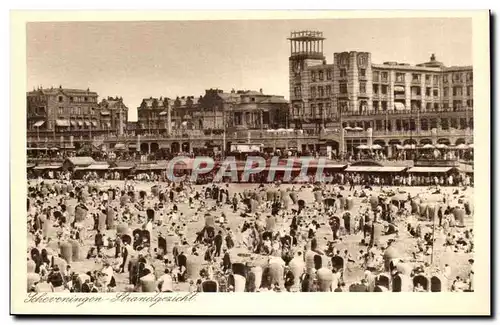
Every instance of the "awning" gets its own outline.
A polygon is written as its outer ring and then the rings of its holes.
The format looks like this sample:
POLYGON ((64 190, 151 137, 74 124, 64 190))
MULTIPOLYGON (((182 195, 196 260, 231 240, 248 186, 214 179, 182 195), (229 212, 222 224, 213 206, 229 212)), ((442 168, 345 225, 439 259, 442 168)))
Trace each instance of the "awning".
POLYGON ((407 168, 408 167, 402 166, 350 166, 345 169, 346 172, 396 172, 401 172, 407 168))
POLYGON ((474 173, 474 169, 473 166, 465 164, 463 164, 459 167, 459 171, 465 173, 474 173))
POLYGON ((405 92, 405 87, 401 86, 395 86, 394 89, 395 92, 405 92))
POLYGON ((404 104, 399 102, 395 102, 394 105, 394 110, 405 110, 405 106, 404 104))
POLYGON ((64 120, 58 119, 56 121, 56 126, 65 127, 69 127, 70 125, 69 121, 68 120, 64 120))
POLYGON ((95 121, 93 121, 91 122, 94 127, 97 127, 97 122, 95 121))
POLYGON ((110 170, 129 170, 133 168, 132 166, 120 166, 116 167, 110 168, 110 170))
POLYGON ((165 115, 168 113, 165 111, 163 111, 158 114, 161 116, 165 115))
POLYGON ((45 120, 41 120, 36 122, 32 125, 35 127, 39 127, 42 126, 45 122, 45 120))
POLYGON ((27 169, 29 169, 35 167, 35 164, 27 164, 27 169))
POLYGON ((83 126, 83 122, 81 120, 77 120, 79 121, 77 122, 79 126, 83 126))
POLYGON ((123 143, 118 143, 112 148, 116 150, 121 150, 126 149, 126 145, 123 143))
POLYGON ((326 164, 324 168, 325 169, 341 169, 345 167, 347 165, 343 164, 326 164))
POLYGON ((101 115, 110 115, 110 112, 108 111, 101 111, 101 115))
POLYGON ((86 121, 83 122, 85 126, 90 126, 90 122, 86 121))
POLYGON ((437 167, 431 166, 429 167, 413 167, 408 170, 409 173, 444 173, 448 172, 453 168, 451 167, 437 167))
POLYGON ((72 127, 73 126, 77 126, 77 122, 75 121, 70 121, 72 127))
POLYGON ((94 165, 90 165, 84 169, 91 170, 105 170, 109 168, 109 165, 107 164, 92 164, 94 165))
POLYGON ((62 165, 40 165, 33 168, 35 170, 54 170, 58 169, 62 167, 62 165))

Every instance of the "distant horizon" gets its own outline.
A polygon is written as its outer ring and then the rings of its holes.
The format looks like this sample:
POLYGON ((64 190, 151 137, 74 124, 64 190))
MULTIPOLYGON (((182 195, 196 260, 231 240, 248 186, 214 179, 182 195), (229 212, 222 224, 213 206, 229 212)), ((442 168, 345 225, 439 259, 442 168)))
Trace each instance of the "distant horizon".
POLYGON ((122 97, 124 103, 129 109, 129 122, 137 121, 137 109, 144 98, 170 98, 205 95, 205 89, 220 89, 226 92, 242 90, 263 90, 264 94, 282 96, 289 100, 288 65, 290 45, 287 39, 292 31, 303 30, 316 30, 324 32, 324 54, 328 64, 333 63, 333 54, 337 52, 362 51, 371 53, 373 65, 391 61, 413 65, 428 62, 432 53, 446 66, 472 66, 472 33, 471 18, 384 18, 379 19, 287 20, 191 21, 83 22, 48 22, 27 24, 27 92, 41 86, 45 89, 52 87, 57 88, 88 89, 98 93, 100 101, 109 97, 122 97))

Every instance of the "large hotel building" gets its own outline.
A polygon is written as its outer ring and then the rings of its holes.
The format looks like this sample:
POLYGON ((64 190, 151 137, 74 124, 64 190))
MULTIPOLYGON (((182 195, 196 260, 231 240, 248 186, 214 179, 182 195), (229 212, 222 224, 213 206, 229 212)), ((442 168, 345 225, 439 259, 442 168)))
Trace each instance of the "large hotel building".
POLYGON ((473 71, 472 66, 447 67, 432 54, 428 62, 414 65, 394 62, 373 63, 369 52, 342 52, 333 54, 333 63, 328 64, 323 51, 324 33, 315 31, 291 32, 290 39, 289 75, 291 112, 291 118, 296 126, 312 134, 319 132, 328 135, 328 129, 333 128, 341 137, 332 136, 330 142, 327 136, 323 137, 333 148, 348 151, 361 144, 377 144, 388 147, 398 144, 413 144, 417 145, 442 143, 453 145, 472 141, 473 115, 473 71))

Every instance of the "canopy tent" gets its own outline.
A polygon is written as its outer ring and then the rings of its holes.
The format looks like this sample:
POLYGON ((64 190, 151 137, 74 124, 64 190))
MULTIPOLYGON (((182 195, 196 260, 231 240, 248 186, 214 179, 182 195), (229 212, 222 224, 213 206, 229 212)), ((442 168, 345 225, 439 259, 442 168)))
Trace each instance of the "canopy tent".
POLYGON ((438 167, 430 166, 428 167, 413 167, 408 170, 409 173, 445 173, 449 172, 452 168, 453 167, 438 167))

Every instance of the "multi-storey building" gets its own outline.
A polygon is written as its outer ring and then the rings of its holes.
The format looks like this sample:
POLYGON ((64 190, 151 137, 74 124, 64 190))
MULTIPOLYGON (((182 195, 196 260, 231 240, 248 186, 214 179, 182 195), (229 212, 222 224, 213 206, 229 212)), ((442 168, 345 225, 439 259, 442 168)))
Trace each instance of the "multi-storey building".
POLYGON ((388 147, 398 144, 418 144, 435 143, 456 144, 471 141, 473 124, 473 66, 447 67, 432 55, 429 62, 415 65, 393 62, 386 62, 377 65, 371 61, 371 54, 367 52, 352 52, 333 53, 333 64, 327 64, 323 51, 323 43, 325 39, 322 32, 308 31, 290 33, 291 55, 289 59, 290 83, 291 118, 297 127, 313 133, 330 128, 342 130, 339 138, 331 137, 338 143, 329 144, 337 149, 349 151, 360 144, 377 144, 388 147))
POLYGON ((232 91, 228 93, 218 89, 208 89, 204 95, 197 98, 193 96, 178 97, 174 100, 161 97, 144 99, 138 109, 138 128, 137 132, 145 134, 169 134, 173 132, 184 132, 196 130, 201 131, 220 131, 225 128, 244 129, 261 129, 285 127, 288 122, 288 102, 283 96, 269 95, 265 94, 261 91, 232 91))
POLYGON ((89 90, 71 89, 60 87, 39 88, 27 93, 27 133, 28 147, 68 148, 77 149, 85 143, 91 142, 98 137, 114 134, 122 134, 128 115, 128 110, 121 98, 108 98, 99 103, 97 93, 89 90))
POLYGON ((121 135, 125 133, 127 129, 128 115, 128 108, 123 102, 122 97, 115 96, 117 97, 108 97, 102 100, 99 105, 100 111, 100 128, 106 130, 114 134, 121 135))

